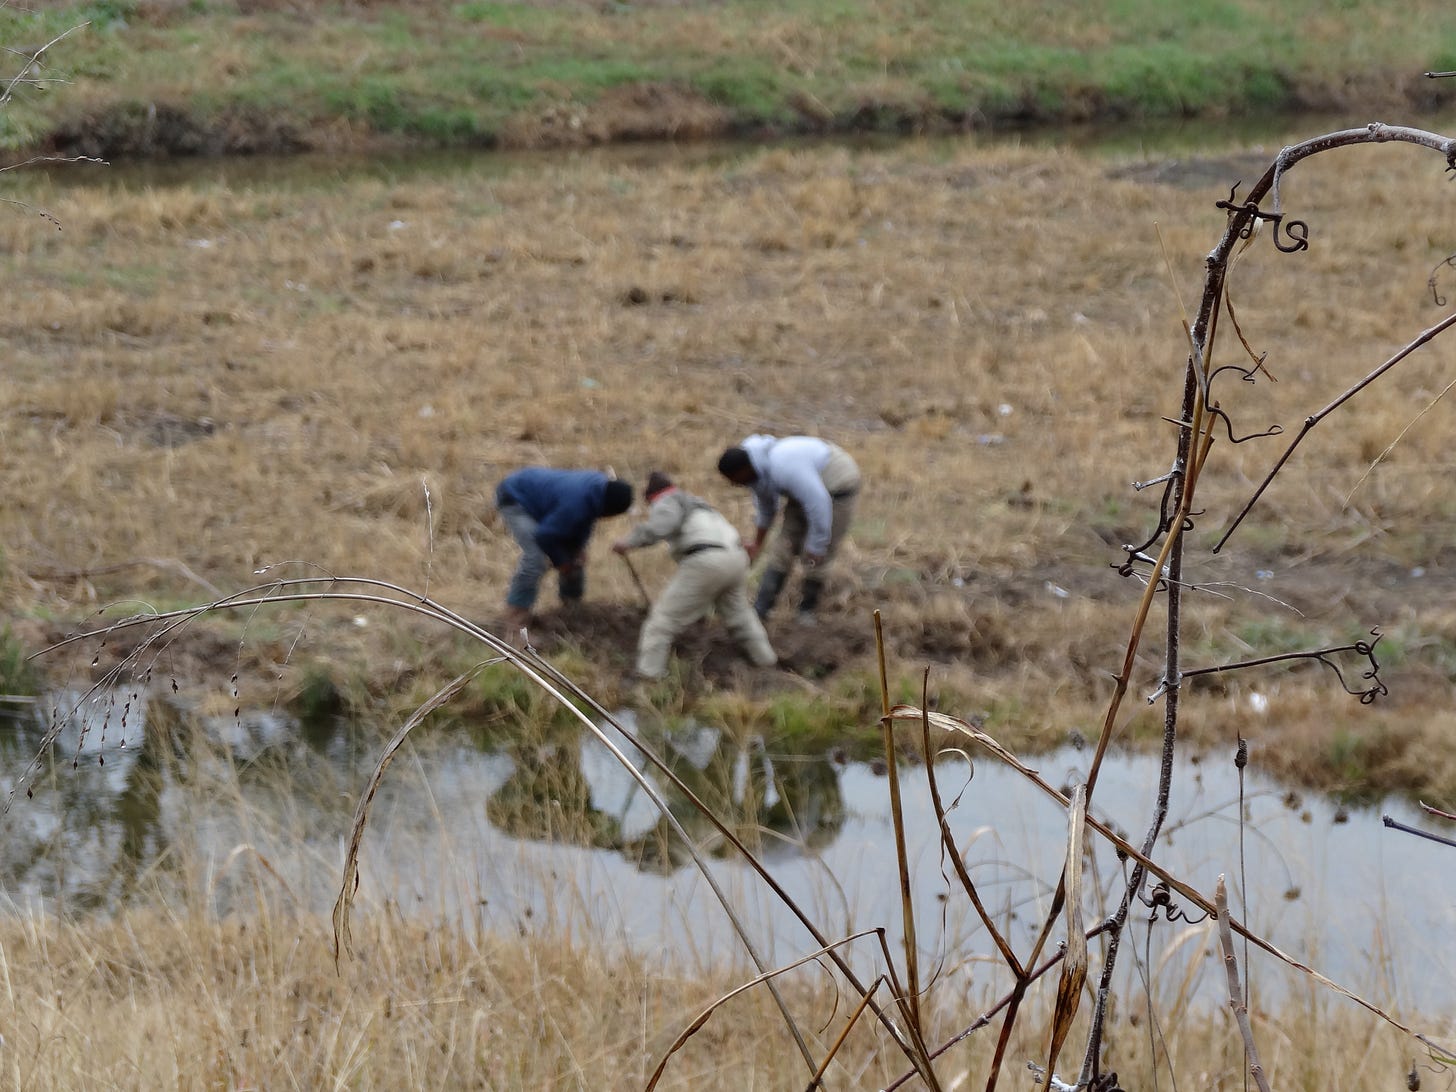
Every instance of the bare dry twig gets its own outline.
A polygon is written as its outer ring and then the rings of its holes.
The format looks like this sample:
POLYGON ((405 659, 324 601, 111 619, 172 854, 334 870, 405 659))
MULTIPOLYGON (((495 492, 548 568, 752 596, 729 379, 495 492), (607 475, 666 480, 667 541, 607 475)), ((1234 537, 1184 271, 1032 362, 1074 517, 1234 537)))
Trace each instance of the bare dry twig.
POLYGON ((1249 1019, 1247 1006, 1244 1002, 1230 924, 1225 877, 1220 874, 1214 895, 1220 941, 1227 976, 1230 1006, 1234 1014, 1243 1040, 1248 1070, 1261 1092, 1271 1092, 1266 1075, 1258 1054, 1249 1019))

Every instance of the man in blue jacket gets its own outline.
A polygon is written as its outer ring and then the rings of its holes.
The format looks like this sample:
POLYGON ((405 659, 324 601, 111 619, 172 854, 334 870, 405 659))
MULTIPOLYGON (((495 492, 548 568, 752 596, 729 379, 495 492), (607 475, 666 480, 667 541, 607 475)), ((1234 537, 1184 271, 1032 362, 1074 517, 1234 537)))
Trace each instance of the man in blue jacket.
POLYGON ((526 467, 507 476, 496 489, 498 511, 522 552, 508 589, 506 624, 515 630, 529 625, 540 582, 549 567, 557 570, 560 599, 566 604, 581 600, 585 590, 584 551, 597 519, 625 513, 632 505, 633 487, 595 470, 562 470, 543 467, 526 467))

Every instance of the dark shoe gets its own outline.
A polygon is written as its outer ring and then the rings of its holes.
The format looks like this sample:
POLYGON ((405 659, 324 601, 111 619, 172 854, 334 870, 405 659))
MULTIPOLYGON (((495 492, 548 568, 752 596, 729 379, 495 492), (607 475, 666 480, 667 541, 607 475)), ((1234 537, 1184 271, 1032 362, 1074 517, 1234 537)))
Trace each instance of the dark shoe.
POLYGON ((787 575, 784 571, 775 569, 767 569, 763 574, 758 589, 754 609, 760 619, 764 619, 773 607, 783 588, 787 575))
POLYGON ((580 602, 584 595, 585 587, 585 572, 583 568, 578 567, 559 574, 558 583, 559 595, 563 605, 580 602))
POLYGON ((806 578, 802 584, 799 614, 802 621, 806 616, 812 618, 813 612, 817 609, 823 590, 823 584, 820 580, 806 578))

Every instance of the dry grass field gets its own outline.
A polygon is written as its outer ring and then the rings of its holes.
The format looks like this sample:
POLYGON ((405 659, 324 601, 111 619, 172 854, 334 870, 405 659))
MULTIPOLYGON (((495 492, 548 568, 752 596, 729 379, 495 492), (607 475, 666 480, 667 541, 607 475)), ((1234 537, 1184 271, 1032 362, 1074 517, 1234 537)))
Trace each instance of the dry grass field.
MULTIPOLYGON (((727 150, 722 155, 616 154, 537 160, 502 171, 485 161, 266 172, 141 185, 86 164, 7 178, 22 206, 0 219, 0 260, 12 292, 0 323, 8 358, 0 382, 2 584, 13 631, 32 650, 120 600, 109 616, 208 600, 268 578, 328 572, 393 579, 482 621, 496 619, 515 552, 491 509, 494 482, 522 463, 610 467, 636 482, 662 467, 748 525, 747 498, 716 477, 716 453, 751 431, 812 432, 840 442, 859 459, 867 482, 851 544, 822 627, 799 631, 784 612, 770 632, 810 682, 737 670, 717 627, 693 638, 678 685, 687 693, 765 710, 777 694, 801 694, 849 720, 874 707, 871 611, 883 611, 896 690, 915 695, 924 666, 943 708, 982 715, 1002 739, 1029 748, 1095 729, 1141 588, 1113 568, 1151 526, 1156 491, 1129 487, 1168 470, 1185 356, 1181 306, 1192 306, 1231 185, 1259 176, 1276 148, 1237 148, 1180 161, 959 143, 727 150)), ((1448 800, 1456 791, 1448 694, 1456 653, 1448 385, 1456 375, 1451 344, 1436 341, 1316 428, 1224 551, 1209 549, 1305 416, 1323 407, 1441 315, 1426 280, 1456 248, 1440 157, 1399 147, 1369 147, 1313 158, 1285 180, 1286 211, 1311 223, 1311 249, 1283 256, 1264 241, 1241 257, 1230 291, 1244 335, 1276 382, 1225 383, 1220 394, 1240 434, 1283 424, 1286 438, 1215 446, 1190 553, 1188 667, 1357 640, 1377 625, 1388 699, 1362 708, 1318 665, 1216 676, 1192 686, 1183 728, 1195 745, 1228 747, 1243 733, 1264 766, 1309 784, 1359 793, 1396 789, 1448 800)), ((440 680, 462 650, 407 618, 323 608, 216 620, 210 634, 175 644, 156 670, 230 706, 233 672, 246 701, 289 699, 321 672, 349 693, 407 698, 440 680)), ((544 619, 541 641, 608 697, 629 660, 639 614, 629 573, 604 549, 611 526, 599 530, 583 617, 544 619)), ((649 587, 666 580, 666 555, 637 560, 649 587)), ((1117 738, 1136 742, 1154 723, 1136 709, 1117 738)), ((1133 693, 1150 693, 1157 668, 1155 641, 1133 693)), ((94 649, 50 669, 81 676, 94 649)))
MULTIPOLYGON (((388 918, 360 933, 363 954, 337 972, 330 958, 327 924, 274 907, 246 925, 178 912, 133 913, 114 925, 70 925, 42 919, 6 920, 0 935, 0 1023, 5 1029, 4 1079, 8 1087, 39 1089, 473 1088, 602 1090, 639 1088, 692 1017, 749 977, 717 969, 687 979, 640 957, 606 955, 599 945, 571 945, 554 938, 503 941, 454 929, 428 929, 388 918)), ((1270 1077, 1279 1088, 1399 1088, 1411 1061, 1399 1037, 1370 1029, 1347 1009, 1312 994, 1259 1019, 1270 1077)), ((803 1086, 808 1076, 766 994, 756 989, 729 1001, 673 1058, 658 1088, 676 1090, 782 1089, 803 1086)), ((1223 1022, 1176 1004, 1162 1013, 1165 1056, 1185 1087, 1232 1090, 1243 1087, 1238 1036, 1223 1022)), ((827 1078, 830 1088, 879 1088, 905 1072, 905 1062, 883 1034, 863 1025, 852 1033, 827 1078)), ((826 1049, 844 1025, 845 1002, 818 971, 804 971, 785 986, 814 1042, 826 1049)), ((995 1039, 984 1032, 946 1056, 941 1075, 947 1087, 977 1087, 995 1039)), ((1125 1081, 1149 1070, 1147 1034, 1135 1019, 1115 1025, 1114 1054, 1125 1081)), ((982 998, 941 992, 925 1020, 936 1035, 952 1035, 973 1019, 982 998)), ((1032 1009, 1013 1042, 1012 1058, 1037 1057, 1044 1014, 1032 1009)), ((1002 1086, 1023 1088, 1019 1064, 1002 1086)))

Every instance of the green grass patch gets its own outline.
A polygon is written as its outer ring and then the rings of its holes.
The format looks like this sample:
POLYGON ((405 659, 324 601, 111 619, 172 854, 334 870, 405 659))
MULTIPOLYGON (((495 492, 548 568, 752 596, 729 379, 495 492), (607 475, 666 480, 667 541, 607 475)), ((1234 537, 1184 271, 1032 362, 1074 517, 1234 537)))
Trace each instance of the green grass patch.
POLYGON ((798 0, 774 5, 752 0, 665 7, 622 4, 588 8, 477 0, 435 10, 309 5, 305 28, 294 11, 239 11, 231 5, 198 2, 155 17, 131 0, 94 0, 90 3, 0 10, 0 39, 39 46, 79 27, 48 52, 48 74, 74 80, 74 92, 28 97, 42 120, 0 129, 0 139, 13 148, 58 125, 77 101, 94 110, 110 100, 200 103, 212 113, 231 103, 270 105, 296 128, 342 119, 443 144, 476 144, 543 100, 589 102, 611 88, 644 80, 690 86, 730 113, 728 124, 807 124, 798 105, 813 100, 816 124, 877 126, 950 116, 999 121, 1180 116, 1277 108, 1293 102, 1337 104, 1350 80, 1396 88, 1413 70, 1456 67, 1456 9, 1428 0, 1403 6, 1399 18, 1376 0, 1351 0, 1338 6, 1203 4, 1186 11, 1148 0, 1103 0, 1069 9, 1041 4, 1007 6, 983 0, 798 0))
POLYGON ((40 691, 41 679, 29 657, 31 652, 14 634, 8 626, 0 627, 0 694, 19 696, 34 696, 40 691))

